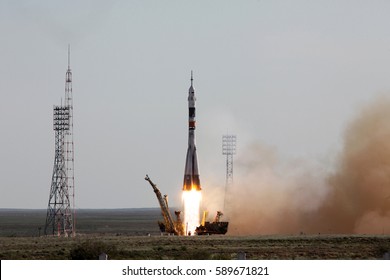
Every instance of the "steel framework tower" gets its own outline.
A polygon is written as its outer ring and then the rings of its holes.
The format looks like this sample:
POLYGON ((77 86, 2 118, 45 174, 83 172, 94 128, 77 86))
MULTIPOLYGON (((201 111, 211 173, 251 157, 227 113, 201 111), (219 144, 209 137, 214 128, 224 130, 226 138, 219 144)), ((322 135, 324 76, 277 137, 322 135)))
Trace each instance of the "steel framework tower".
POLYGON ((55 156, 52 180, 47 211, 46 222, 44 231, 45 235, 63 235, 67 236, 73 232, 73 228, 72 215, 70 206, 69 189, 67 183, 66 152, 65 154, 65 138, 66 134, 69 129, 69 108, 66 106, 54 106, 53 115, 53 128, 55 132, 55 156))
POLYGON ((68 67, 66 72, 65 83, 65 106, 67 106, 69 110, 69 128, 66 132, 65 139, 65 143, 66 155, 65 159, 67 174, 67 183, 70 194, 72 198, 73 210, 73 232, 72 230, 73 237, 76 233, 76 230, 75 193, 74 164, 74 152, 73 129, 73 103, 72 80, 72 74, 70 66, 70 45, 68 45, 68 67))
POLYGON ((74 212, 72 216, 71 197, 73 201, 73 212, 74 208, 74 156, 73 129, 73 109, 72 86, 72 75, 70 67, 70 48, 68 48, 68 68, 66 73, 65 86, 65 106, 54 106, 53 117, 53 128, 55 132, 55 156, 53 172, 46 219, 45 230, 45 235, 62 235, 69 236, 70 234, 75 235, 75 227, 74 212))
POLYGON ((222 154, 227 156, 226 157, 226 188, 233 184, 233 157, 236 153, 236 135, 231 135, 227 134, 222 136, 222 154))

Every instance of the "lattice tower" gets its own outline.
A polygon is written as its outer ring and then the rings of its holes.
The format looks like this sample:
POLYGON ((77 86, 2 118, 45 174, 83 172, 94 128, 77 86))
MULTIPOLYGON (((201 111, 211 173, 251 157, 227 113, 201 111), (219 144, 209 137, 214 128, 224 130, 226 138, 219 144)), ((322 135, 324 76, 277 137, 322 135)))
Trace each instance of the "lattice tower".
POLYGON ((55 132, 55 155, 51 186, 47 211, 45 227, 44 231, 45 235, 63 235, 67 236, 73 232, 72 214, 70 205, 69 190, 67 183, 67 175, 65 145, 65 138, 66 134, 69 129, 69 106, 54 106, 53 115, 53 128, 55 132))
POLYGON ((55 158, 48 206, 46 219, 45 230, 46 235, 63 235, 67 236, 71 233, 74 237, 76 231, 75 220, 75 194, 74 171, 74 153, 73 130, 73 105, 72 82, 72 73, 70 67, 70 46, 68 46, 68 66, 65 79, 65 106, 55 106, 53 111, 55 138, 55 158), (71 203, 74 205, 72 210, 71 203))
POLYGON ((70 66, 70 46, 68 46, 68 67, 66 72, 65 83, 65 104, 69 109, 69 128, 66 132, 65 137, 65 158, 67 182, 69 193, 72 199, 73 211, 73 235, 75 235, 76 231, 75 193, 75 187, 74 164, 74 152, 73 129, 73 103, 72 80, 72 72, 70 66))
POLYGON ((233 184, 233 157, 236 153, 236 139, 237 139, 236 135, 228 135, 228 134, 222 136, 222 154, 227 156, 226 157, 226 187, 228 187, 233 184))

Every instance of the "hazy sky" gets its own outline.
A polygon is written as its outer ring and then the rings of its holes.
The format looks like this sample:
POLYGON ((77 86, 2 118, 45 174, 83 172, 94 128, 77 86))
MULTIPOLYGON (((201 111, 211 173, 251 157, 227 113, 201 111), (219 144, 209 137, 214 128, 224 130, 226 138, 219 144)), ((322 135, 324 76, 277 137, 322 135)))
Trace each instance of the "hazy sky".
POLYGON ((187 97, 190 84, 190 70, 194 70, 194 86, 197 99, 197 148, 201 182, 204 189, 224 186, 225 180, 225 160, 221 153, 221 136, 228 131, 238 136, 237 157, 245 146, 257 142, 274 147, 282 158, 325 162, 340 150, 344 128, 359 108, 375 96, 390 91, 390 1, 286 1, 226 1, 160 1, 22 1, 0 0, 0 130, 0 208, 47 208, 54 158, 54 132, 52 128, 52 107, 64 98, 64 81, 67 64, 67 44, 71 43, 71 66, 73 74, 76 195, 78 208, 112 208, 157 207, 158 203, 151 188, 143 178, 147 173, 164 193, 169 193, 171 204, 179 206, 187 145, 187 97))

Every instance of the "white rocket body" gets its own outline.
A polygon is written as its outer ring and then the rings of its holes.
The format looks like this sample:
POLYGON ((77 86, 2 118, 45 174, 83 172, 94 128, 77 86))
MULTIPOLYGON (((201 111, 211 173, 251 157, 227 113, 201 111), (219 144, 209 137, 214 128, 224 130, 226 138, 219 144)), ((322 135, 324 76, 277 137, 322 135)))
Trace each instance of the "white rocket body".
POLYGON ((188 191, 195 190, 200 191, 201 189, 197 159, 196 149, 195 142, 195 133, 196 123, 195 114, 196 116, 195 109, 195 100, 196 102, 195 94, 193 86, 193 78, 191 72, 191 85, 189 89, 188 101, 189 115, 189 129, 188 146, 186 160, 183 187, 183 191, 188 191))

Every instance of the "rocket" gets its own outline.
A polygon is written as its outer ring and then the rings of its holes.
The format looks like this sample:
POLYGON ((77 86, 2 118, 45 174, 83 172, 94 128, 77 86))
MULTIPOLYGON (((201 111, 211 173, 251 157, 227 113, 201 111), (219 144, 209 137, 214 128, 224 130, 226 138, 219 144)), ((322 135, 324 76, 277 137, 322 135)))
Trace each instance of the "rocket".
POLYGON ((196 101, 194 88, 193 87, 193 74, 191 70, 191 85, 189 89, 188 98, 189 120, 188 118, 189 124, 188 129, 188 146, 186 160, 183 187, 183 191, 189 191, 193 190, 200 191, 201 189, 198 167, 196 150, 195 141, 195 130, 196 126, 195 115, 195 101, 196 101))

